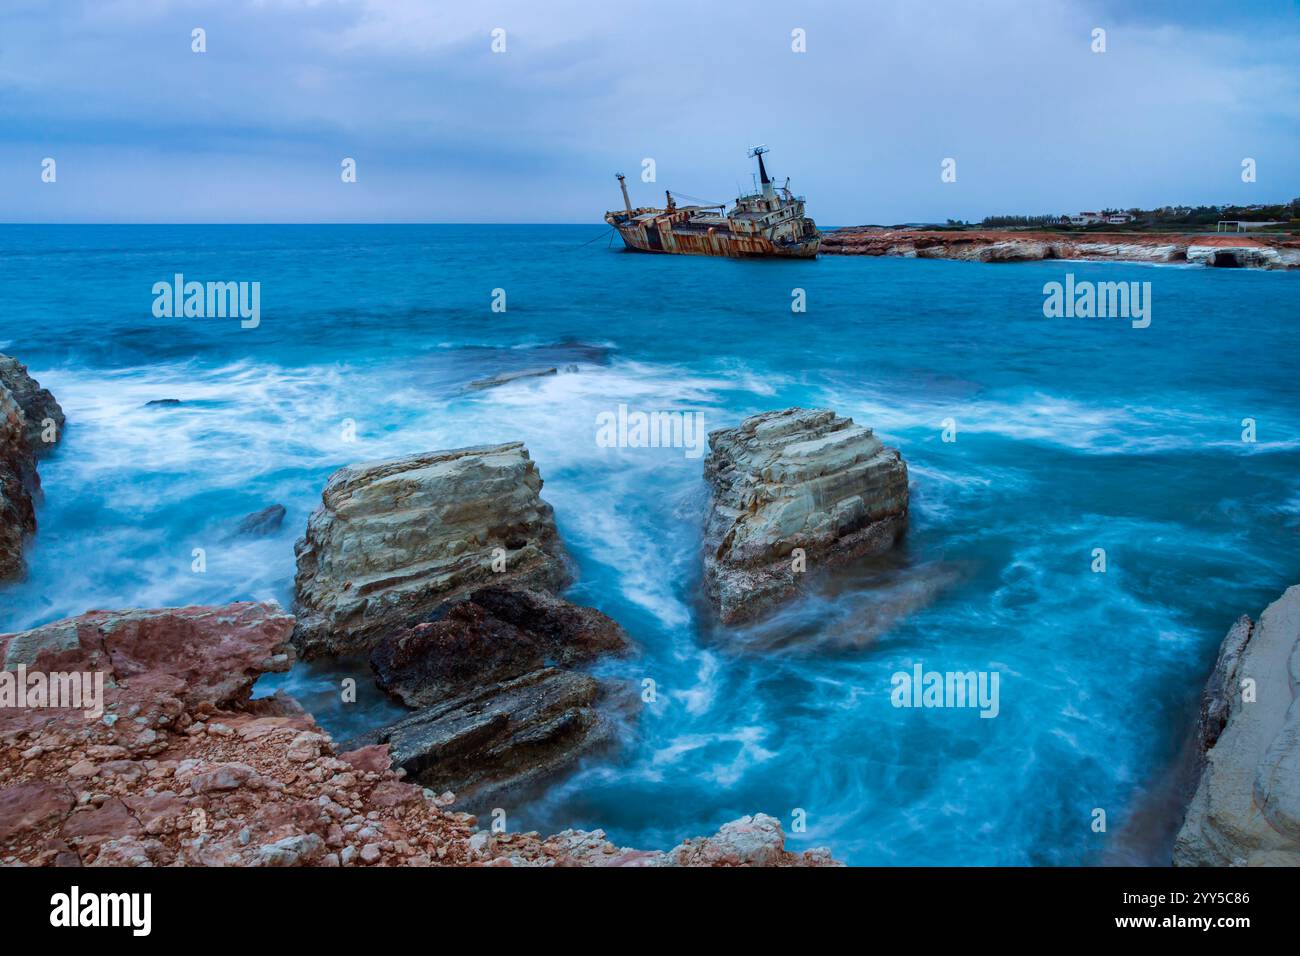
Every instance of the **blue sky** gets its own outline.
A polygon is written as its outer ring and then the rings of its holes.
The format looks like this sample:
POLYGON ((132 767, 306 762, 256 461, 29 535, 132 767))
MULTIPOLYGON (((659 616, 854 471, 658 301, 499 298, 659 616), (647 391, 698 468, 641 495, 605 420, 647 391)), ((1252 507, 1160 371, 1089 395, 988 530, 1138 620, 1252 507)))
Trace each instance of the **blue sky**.
POLYGON ((971 218, 1002 212, 1059 212, 1110 206, 1284 201, 1300 195, 1300 15, 1294 2, 1220 3, 1099 0, 823 0, 800 5, 763 0, 448 2, 437 0, 0 0, 0 222, 302 222, 335 221, 592 222, 621 203, 613 173, 627 172, 635 203, 660 203, 665 187, 721 202, 750 180, 748 145, 770 145, 770 169, 809 197, 809 213, 825 225, 971 218), (357 159, 357 183, 340 182, 342 158, 357 159), (957 159, 957 182, 940 182, 940 162, 957 159), (191 52, 191 29, 206 29, 207 53, 191 52), (57 183, 40 181, 45 156, 57 161, 57 183), (643 158, 655 159, 657 182, 640 182, 643 158), (1241 182, 1241 161, 1257 162, 1257 182, 1241 182), (493 28, 506 30, 506 52, 491 52, 493 28), (1093 29, 1106 30, 1106 53, 1092 52, 1093 29), (793 29, 806 31, 806 53, 791 51, 793 29))

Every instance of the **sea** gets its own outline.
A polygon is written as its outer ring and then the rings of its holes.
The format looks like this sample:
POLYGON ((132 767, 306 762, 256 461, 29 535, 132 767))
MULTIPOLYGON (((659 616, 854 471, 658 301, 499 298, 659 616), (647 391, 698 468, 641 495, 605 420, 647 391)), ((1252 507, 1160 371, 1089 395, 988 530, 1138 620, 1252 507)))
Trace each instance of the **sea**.
MULTIPOLYGON (((661 849, 757 811, 781 820, 790 850, 825 846, 848 864, 995 865, 1165 864, 1185 803, 1187 746, 1202 689, 1226 630, 1300 580, 1300 274, 1237 269, 1057 261, 1011 264, 826 256, 810 261, 746 261, 627 253, 597 225, 0 225, 0 351, 18 356, 65 408, 64 440, 39 466, 44 492, 26 580, 0 586, 0 631, 25 629, 89 610, 293 598, 294 548, 331 472, 350 463, 520 439, 536 462, 578 577, 567 597, 608 613, 626 628, 635 650, 596 669, 636 701, 616 714, 617 739, 506 810, 510 829, 600 828, 619 845, 661 849), (773 408, 826 407, 871 428, 907 460, 911 485, 910 529, 894 551, 830 576, 811 570, 804 594, 756 625, 721 627, 701 593, 701 534, 709 496, 698 448, 607 446, 596 423, 617 410, 690 413, 714 431, 773 408), (1078 282, 1148 283, 1149 320, 1045 316, 1045 285, 1078 282), (896 707, 896 675, 925 671, 997 675, 997 716, 968 707, 896 707), (258 283, 258 321, 168 314, 154 289, 183 280, 258 283), (281 529, 263 538, 235 534, 241 517, 278 502, 288 510, 281 529), (558 373, 472 390, 474 380, 542 367, 558 373)), ((364 663, 323 663, 261 678, 256 693, 292 692, 339 738, 377 726, 402 712, 370 682, 364 663), (342 702, 342 677, 359 677, 357 702, 342 702)))

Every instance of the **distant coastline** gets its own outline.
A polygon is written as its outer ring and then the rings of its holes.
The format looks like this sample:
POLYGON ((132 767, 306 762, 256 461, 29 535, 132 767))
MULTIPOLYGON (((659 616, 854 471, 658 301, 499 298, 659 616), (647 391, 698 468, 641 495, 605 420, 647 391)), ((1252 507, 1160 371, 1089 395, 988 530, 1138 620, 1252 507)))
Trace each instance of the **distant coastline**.
POLYGON ((973 229, 955 230, 850 226, 824 231, 820 252, 825 255, 893 256, 915 258, 937 258, 984 262, 1013 262, 1057 259, 1155 263, 1185 263, 1219 267, 1238 267, 1283 270, 1300 269, 1300 236, 1292 234, 1198 233, 1173 233, 1128 231, 1074 233, 1046 230, 973 229))

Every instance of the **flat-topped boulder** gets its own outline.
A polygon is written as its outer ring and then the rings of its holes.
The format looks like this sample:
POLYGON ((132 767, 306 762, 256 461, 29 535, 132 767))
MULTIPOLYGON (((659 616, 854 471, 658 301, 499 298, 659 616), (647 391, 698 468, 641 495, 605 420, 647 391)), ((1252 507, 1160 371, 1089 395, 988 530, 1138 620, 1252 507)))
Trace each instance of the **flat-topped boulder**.
POLYGON ((829 410, 793 408, 755 415, 734 428, 711 432, 704 473, 714 493, 705 531, 705 587, 725 624, 753 619, 796 592, 806 570, 832 567, 890 548, 905 529, 908 505, 908 470, 897 449, 886 447, 869 429, 829 410))
POLYGON ((1197 739, 1204 751, 1199 782, 1175 842, 1175 865, 1222 866, 1300 865, 1300 665, 1300 588, 1297 584, 1266 609, 1256 623, 1243 616, 1227 634, 1205 690, 1197 739))
POLYGON ((322 495, 322 505, 310 517, 305 537, 297 543, 296 606, 299 622, 293 639, 304 657, 369 651, 386 634, 422 621, 447 602, 486 585, 526 587, 554 592, 571 580, 571 569, 558 535, 551 506, 541 499, 542 478, 521 441, 434 452, 345 467, 332 474, 322 495))

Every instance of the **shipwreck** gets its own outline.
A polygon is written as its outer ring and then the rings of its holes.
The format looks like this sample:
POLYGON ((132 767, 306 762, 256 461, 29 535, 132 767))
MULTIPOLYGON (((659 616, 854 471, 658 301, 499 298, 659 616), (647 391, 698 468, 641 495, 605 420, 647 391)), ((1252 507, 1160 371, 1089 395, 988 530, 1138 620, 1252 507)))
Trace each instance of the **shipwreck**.
POLYGON ((628 250, 675 254, 733 257, 780 257, 815 258, 822 240, 814 221, 805 215, 805 198, 791 193, 788 179, 778 188, 768 175, 762 155, 769 151, 764 145, 750 148, 749 155, 758 161, 759 191, 738 198, 729 213, 725 204, 678 205, 671 191, 666 191, 666 208, 632 207, 624 175, 616 174, 624 198, 624 209, 605 213, 605 221, 617 230, 628 250))

